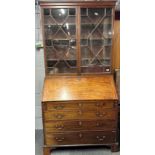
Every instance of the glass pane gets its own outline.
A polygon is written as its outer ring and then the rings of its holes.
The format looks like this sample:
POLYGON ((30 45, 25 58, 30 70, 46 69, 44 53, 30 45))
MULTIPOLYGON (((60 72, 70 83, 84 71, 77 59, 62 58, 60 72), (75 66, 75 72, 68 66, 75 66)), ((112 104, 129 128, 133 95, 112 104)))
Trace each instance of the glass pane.
POLYGON ((44 9, 44 15, 50 15, 50 10, 48 9, 44 9))
POLYGON ((69 10, 69 14, 70 16, 75 15, 75 9, 71 8, 69 10))
POLYGON ((87 16, 88 12, 88 9, 86 8, 82 8, 81 11, 81 16, 87 16))
POLYGON ((76 48, 76 10, 75 8, 54 8, 50 9, 44 9, 44 23, 45 43, 46 56, 47 64, 47 69, 49 74, 62 73, 76 73, 77 71, 76 48))
POLYGON ((86 73, 89 72, 110 72, 111 70, 111 55, 112 35, 112 9, 110 8, 81 8, 81 57, 81 70, 86 73))

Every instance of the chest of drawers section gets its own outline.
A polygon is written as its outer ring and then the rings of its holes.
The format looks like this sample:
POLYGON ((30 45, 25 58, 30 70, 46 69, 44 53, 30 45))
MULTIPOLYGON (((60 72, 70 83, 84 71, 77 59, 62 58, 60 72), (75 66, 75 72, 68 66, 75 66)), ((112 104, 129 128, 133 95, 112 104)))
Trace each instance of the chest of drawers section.
POLYGON ((117 106, 117 102, 115 101, 84 101, 54 102, 50 101, 52 102, 43 102, 42 104, 43 108, 43 114, 44 136, 44 143, 49 146, 54 146, 77 145, 83 145, 104 144, 102 145, 109 144, 107 145, 112 144, 116 142, 116 137, 117 131, 116 133, 117 125, 117 112, 118 114, 117 106))

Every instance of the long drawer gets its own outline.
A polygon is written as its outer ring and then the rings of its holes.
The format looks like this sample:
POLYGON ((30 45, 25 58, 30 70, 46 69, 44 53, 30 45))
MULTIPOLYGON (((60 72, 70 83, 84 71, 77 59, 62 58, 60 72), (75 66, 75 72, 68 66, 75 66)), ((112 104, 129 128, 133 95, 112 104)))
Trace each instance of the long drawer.
POLYGON ((68 111, 45 111, 44 114, 44 119, 45 121, 52 120, 75 120, 79 119, 88 120, 105 119, 112 120, 116 120, 117 116, 117 110, 115 109, 105 109, 107 110, 89 111, 76 110, 68 111))
POLYGON ((46 142, 47 145, 68 145, 85 144, 106 144, 115 142, 116 138, 116 132, 114 131, 106 131, 108 132, 102 131, 94 131, 92 132, 79 132, 61 133, 47 133, 45 134, 46 142))
POLYGON ((45 131, 48 132, 57 132, 68 131, 66 132, 73 131, 78 131, 89 130, 87 131, 92 130, 115 130, 117 126, 117 121, 111 120, 104 120, 106 121, 98 120, 91 121, 85 120, 78 120, 80 121, 74 120, 76 121, 45 121, 44 123, 45 131))
POLYGON ((112 101, 94 101, 96 102, 91 101, 87 102, 89 101, 75 101, 73 102, 48 102, 44 103, 46 104, 46 110, 66 110, 75 109, 79 109, 79 108, 83 110, 93 110, 100 109, 113 108, 114 106, 114 102, 112 101))

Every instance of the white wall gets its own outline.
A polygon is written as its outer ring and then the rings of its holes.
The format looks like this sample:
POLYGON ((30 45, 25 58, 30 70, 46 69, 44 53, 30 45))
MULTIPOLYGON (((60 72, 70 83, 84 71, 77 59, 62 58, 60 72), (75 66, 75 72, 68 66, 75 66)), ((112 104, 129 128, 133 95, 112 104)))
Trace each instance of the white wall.
MULTIPOLYGON (((36 48, 35 53, 35 129, 42 129, 42 122, 41 105, 41 95, 43 84, 44 79, 45 75, 44 60, 44 58, 43 49, 37 50, 36 48)), ((41 25, 40 14, 40 8, 39 6, 35 6, 35 41, 37 42, 42 41, 41 25)))

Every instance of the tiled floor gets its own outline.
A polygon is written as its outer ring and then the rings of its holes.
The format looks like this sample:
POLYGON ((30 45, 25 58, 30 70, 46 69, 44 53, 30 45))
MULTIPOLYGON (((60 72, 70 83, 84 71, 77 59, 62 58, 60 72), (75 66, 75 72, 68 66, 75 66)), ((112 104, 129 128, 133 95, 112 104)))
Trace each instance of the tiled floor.
MULTIPOLYGON (((61 148, 52 151, 52 155, 120 155, 120 153, 119 152, 115 153, 111 153, 110 149, 104 148, 98 147, 100 148, 75 148, 59 149, 61 148)), ((36 130, 35 139, 35 155, 42 155, 42 149, 43 141, 43 137, 42 130, 36 130)))

